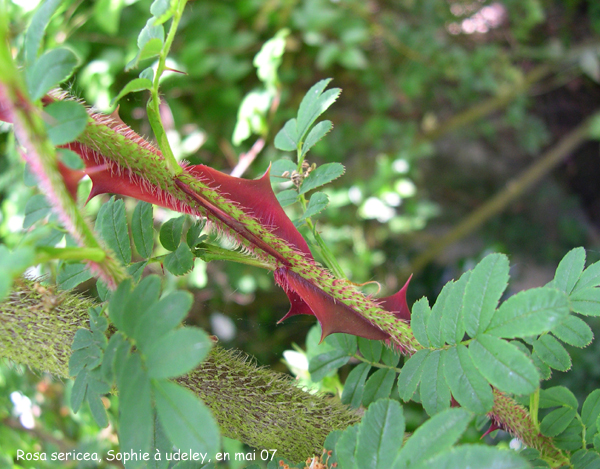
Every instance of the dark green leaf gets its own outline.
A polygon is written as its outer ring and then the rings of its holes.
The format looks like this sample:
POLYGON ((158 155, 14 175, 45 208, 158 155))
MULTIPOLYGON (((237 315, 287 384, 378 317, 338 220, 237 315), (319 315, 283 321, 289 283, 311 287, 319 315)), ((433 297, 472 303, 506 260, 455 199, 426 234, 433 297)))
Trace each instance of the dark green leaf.
POLYGON ((358 467, 374 469, 390 469, 400 451, 402 438, 405 430, 405 421, 402 406, 396 401, 389 399, 382 399, 370 405, 360 424, 357 438, 356 461, 358 467))
POLYGON ((562 292, 552 288, 544 287, 523 291, 513 296, 503 303, 493 317, 485 333, 503 338, 519 338, 538 335, 548 331, 563 321, 570 313, 568 297, 562 292))
POLYGON ((562 371, 567 371, 571 366, 571 360, 568 353, 556 338, 549 335, 543 335, 533 343, 533 350, 541 359, 545 363, 552 368, 562 371))
POLYGON ((81 406, 86 394, 88 385, 87 381, 88 371, 87 369, 82 369, 77 375, 72 388, 71 393, 71 407, 74 413, 77 413, 81 406))
POLYGON ((568 451, 573 451, 582 447, 582 433, 583 427, 579 420, 575 418, 569 424, 565 430, 555 437, 553 441, 556 447, 568 451))
POLYGON ((359 349, 363 357, 370 362, 375 363, 379 362, 383 349, 383 345, 381 341, 371 340, 359 337, 358 342, 359 349))
POLYGON ((185 244, 180 244, 175 251, 168 254, 164 260, 164 267, 171 273, 176 276, 183 275, 192 270, 194 263, 194 257, 189 247, 185 244))
POLYGON ((475 366, 469 353, 467 348, 463 345, 443 351, 443 364, 445 377, 453 396, 459 404, 465 408, 479 414, 483 414, 488 413, 491 409, 494 401, 492 391, 490 386, 475 366))
POLYGON ((540 424, 540 430, 543 435, 551 437, 554 437, 562 433, 576 416, 576 410, 568 407, 561 407, 551 412, 545 417, 543 419, 540 424))
POLYGON ((319 166, 313 171, 304 180, 300 189, 300 194, 304 194, 316 188, 326 184, 336 179, 345 173, 345 167, 339 163, 327 163, 319 166))
POLYGON ((427 298, 425 296, 413 304, 411 316, 411 326, 415 337, 420 344, 424 347, 430 347, 431 345, 428 338, 427 331, 427 324, 431 314, 431 310, 427 298))
POLYGON ((112 196, 108 203, 102 205, 98 213, 96 221, 96 230, 99 231, 102 237, 107 244, 115 253, 117 258, 124 264, 129 264, 132 256, 126 218, 124 201, 120 199, 116 200, 112 196))
POLYGON ((132 353, 128 357, 118 378, 120 423, 119 434, 120 451, 131 451, 144 453, 149 451, 153 430, 153 415, 150 380, 147 374, 143 369, 139 353, 132 353))
POLYGON ((577 313, 590 316, 600 316, 600 288, 593 287, 589 287, 584 289, 578 290, 570 296, 572 310, 577 313))
POLYGON ((135 208, 133 214, 131 226, 134 243, 139 254, 144 258, 151 258, 154 242, 153 217, 153 208, 152 204, 143 201, 139 201, 135 208))
POLYGON ((183 321, 191 307, 193 301, 193 297, 191 293, 184 291, 176 291, 164 297, 159 301, 143 311, 142 316, 133 335, 138 345, 145 354, 153 344, 162 336, 168 333, 183 321))
POLYGON ((23 228, 26 229, 30 228, 34 223, 46 217, 50 212, 52 206, 47 200, 45 196, 38 194, 31 197, 27 202, 25 209, 25 217, 23 223, 23 228))
POLYGON ((195 368, 206 357, 212 346, 212 342, 206 333, 202 330, 198 328, 186 328, 188 327, 173 330, 163 335, 157 339, 155 343, 148 347, 144 354, 146 358, 145 362, 147 367, 149 376, 156 379, 173 378, 182 375, 195 368))
POLYGON ((215 454, 219 448, 219 429, 209 410, 192 392, 166 380, 154 380, 153 384, 157 413, 165 432, 173 445, 186 452, 215 454))
POLYGON ((161 288, 161 278, 156 275, 151 275, 144 278, 134 289, 128 296, 123 312, 121 326, 119 327, 127 336, 132 337, 146 310, 147 310, 159 299, 161 288))
POLYGON ((108 419, 105 408, 103 404, 102 400, 99 394, 88 389, 87 395, 87 399, 90 409, 92 416, 99 427, 103 428, 108 426, 108 419))
POLYGON ((559 324, 552 329, 552 334, 565 343, 578 347, 584 347, 590 344, 593 339, 593 333, 588 324, 577 316, 569 315, 559 324))
POLYGON ((563 258, 559 264, 556 271, 553 283, 553 287, 569 295, 573 290, 583 271, 585 264, 586 252, 581 246, 568 252, 563 258))
POLYGON ((39 100, 50 90, 60 83, 68 79, 72 74, 74 69, 78 64, 77 56, 69 49, 62 47, 46 51, 43 55, 36 59, 34 63, 27 69, 26 78, 28 90, 33 101, 39 100))
POLYGON ((418 351, 409 358, 404 365, 399 376, 398 383, 398 387, 400 398, 406 402, 410 400, 413 396, 421 379, 425 360, 431 352, 426 349, 418 351))
POLYGON ((400 359, 400 354, 391 347, 383 347, 383 353, 382 351, 381 361, 386 365, 393 367, 397 367, 400 359))
MULTIPOLYGON (((332 465, 337 463, 337 456, 334 450, 340 437, 343 433, 342 430, 334 430, 328 434, 323 445, 327 452, 331 451, 331 455, 328 460, 330 467, 338 467, 332 465)), ((279 469, 280 465, 275 468, 279 469)))
POLYGON ((322 211, 326 209, 329 203, 329 199, 327 195, 321 192, 315 192, 310 198, 309 203, 306 210, 303 215, 304 219, 305 218, 313 217, 322 211))
POLYGON ((180 245, 184 221, 185 223, 186 216, 184 215, 179 217, 170 219, 161 226, 159 238, 164 248, 170 251, 175 251, 178 247, 180 245))
POLYGON ((298 192, 294 189, 290 189, 279 192, 276 197, 282 207, 288 206, 296 202, 298 198, 298 192))
POLYGON ((539 376, 537 370, 529 358, 515 346, 497 337, 482 334, 469 344, 469 351, 475 365, 482 375, 494 386, 503 391, 516 394, 528 395, 535 391, 539 383, 539 376))
POLYGON ((357 425, 353 426, 347 427, 339 438, 336 445, 335 451, 340 469, 357 469, 355 451, 356 453, 357 440, 359 429, 357 425))
POLYGON ((333 125, 330 120, 325 120, 315 125, 308 134, 302 146, 301 157, 304 157, 312 147, 332 129, 333 125))
POLYGON ((71 350, 76 350, 84 348, 89 346, 93 343, 92 338, 92 334, 89 330, 85 329, 78 329, 75 334, 73 342, 71 346, 71 350))
POLYGON ((467 427, 473 415, 464 409, 455 409, 448 409, 432 417, 417 429, 404 445, 397 460, 394 464, 393 469, 402 469, 415 466, 425 460, 430 458, 454 445, 458 440, 467 427))
POLYGON ((422 372, 426 379, 421 379, 420 390, 420 395, 423 406, 429 415, 434 415, 446 409, 450 406, 451 395, 450 390, 446 381, 444 374, 442 358, 442 351, 436 350, 430 353, 424 363, 422 372))
POLYGON ((342 403, 349 405, 353 408, 357 408, 361 405, 364 392, 364 388, 367 377, 371 367, 368 363, 361 363, 351 370, 346 380, 341 398, 342 403))
POLYGON ((581 413, 581 416, 583 423, 586 427, 586 440, 591 443, 591 438, 597 431, 597 420, 600 415, 600 389, 597 389, 590 393, 584 402, 581 413))
POLYGON ((556 386, 546 389, 542 389, 540 392, 539 408, 545 408, 559 406, 565 406, 577 410, 578 406, 578 402, 574 394, 567 388, 563 386, 556 386))
POLYGON ((101 367, 101 371, 104 378, 107 382, 112 382, 114 378, 114 363, 117 350, 121 347, 126 343, 123 335, 119 333, 114 333, 111 337, 105 350, 101 367))
POLYGON ((474 337, 486 330, 494 314, 498 303, 507 285, 509 274, 509 265, 508 258, 502 254, 490 254, 483 259, 473 270, 466 286, 462 314, 465 327, 469 336, 474 337))
POLYGON ((64 0, 47 0, 40 5, 33 15, 31 22, 26 32, 25 41, 25 59, 26 63, 31 64, 36 58, 41 45, 45 30, 50 20, 54 13, 64 0))
POLYGON ((534 353, 530 356, 539 373, 542 380, 546 380, 550 379, 552 372, 551 368, 540 359, 538 355, 534 353))
POLYGON ((600 456, 597 452, 593 451, 589 451, 585 449, 580 449, 574 453, 571 457, 571 462, 573 465, 573 469, 600 469, 600 456))
POLYGON ((57 277, 57 282, 60 289, 65 290, 70 290, 74 288, 78 285, 92 278, 92 275, 87 266, 79 263, 63 263, 59 269, 57 277))
POLYGON ((109 317, 118 329, 123 329, 123 320, 125 312, 125 308, 132 288, 132 283, 130 279, 127 279, 120 283, 116 291, 112 295, 109 304, 109 317))
POLYGON ((416 466, 411 466, 411 468, 418 469, 457 469, 470 468, 503 469, 529 469, 531 466, 515 452, 510 450, 472 444, 474 445, 464 445, 454 448, 452 448, 424 461, 416 466))
POLYGON ((319 381, 333 371, 344 365, 349 361, 350 357, 347 353, 338 349, 318 355, 312 358, 309 363, 309 371, 312 381, 316 382, 319 381))
POLYGON ((351 355, 355 354, 357 350, 357 337, 349 334, 335 333, 328 336, 325 340, 326 343, 332 346, 337 349, 342 350, 348 354, 351 355))
POLYGON ((333 104, 341 92, 340 88, 334 88, 324 92, 323 91, 332 79, 326 79, 318 82, 306 93, 299 107, 297 118, 296 142, 302 141, 307 131, 319 116, 333 104))
MULTIPOLYGON (((458 281, 455 282, 444 303, 440 324, 442 336, 442 341, 448 344, 455 344, 460 342, 463 338, 465 334, 465 329, 463 320, 461 315, 463 307, 463 298, 465 289, 471 274, 471 270, 463 274, 458 281)), ((436 305, 439 300, 439 296, 436 303, 436 305)))
POLYGON ((58 101, 48 105, 44 109, 46 125, 48 136, 54 145, 59 146, 74 141, 84 130, 90 118, 89 117, 86 110, 83 105, 75 101, 58 101))
POLYGON ((198 243, 200 239, 201 233, 205 225, 204 221, 198 221, 189 228, 186 234, 186 243, 190 249, 194 248, 198 243))
POLYGON ((147 266, 148 262, 149 261, 141 261, 129 265, 126 269, 128 273, 132 278, 135 282, 139 282, 146 266, 147 266))
POLYGON ((362 402, 365 407, 379 399, 385 398, 389 397, 396 377, 396 374, 394 370, 386 369, 379 369, 369 377, 365 385, 362 402))
POLYGON ((593 287, 600 286, 600 261, 587 267, 581 275, 572 292, 573 293, 589 288, 593 287))
MULTIPOLYGON (((289 119, 285 124, 283 128, 279 131, 275 137, 274 142, 275 147, 280 150, 285 151, 296 151, 298 143, 297 136, 297 130, 296 119, 289 119)), ((295 165, 293 169, 296 169, 295 165)))

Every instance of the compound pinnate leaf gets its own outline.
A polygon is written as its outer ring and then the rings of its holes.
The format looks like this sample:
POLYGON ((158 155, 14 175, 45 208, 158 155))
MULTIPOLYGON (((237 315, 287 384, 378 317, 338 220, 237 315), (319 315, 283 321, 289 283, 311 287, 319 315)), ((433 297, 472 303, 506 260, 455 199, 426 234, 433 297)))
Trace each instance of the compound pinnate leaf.
POLYGON ((212 346, 212 342, 206 333, 202 330, 198 328, 185 328, 172 330, 158 338, 144 353, 149 376, 155 379, 161 379, 177 377, 195 368, 206 357, 212 346))
POLYGON ((389 399, 381 399, 369 406, 360 424, 357 438, 356 461, 358 467, 376 469, 390 469, 400 450, 405 427, 405 421, 402 406, 396 401, 389 399))
POLYGON ((396 375, 395 371, 390 369, 379 369, 369 377, 365 385, 362 402, 365 407, 379 399, 389 397, 393 386, 396 375))
POLYGON ((578 290, 570 295, 571 306, 572 310, 577 313, 589 316, 600 316, 600 288, 594 287, 590 287, 578 290))
POLYGON ((443 358, 444 373, 449 387, 453 396, 461 406, 478 414, 484 414, 490 411, 493 405, 493 394, 490 386, 475 366, 469 353, 467 348, 463 345, 444 351, 443 358))
POLYGON ((181 243, 181 237, 186 216, 184 215, 167 221, 161 226, 159 235, 160 241, 164 248, 170 251, 175 251, 181 243))
POLYGON ((407 403, 413 396, 421 379, 423 371, 423 366, 426 359, 431 352, 430 350, 424 349, 418 351, 409 358, 404 365, 399 376, 398 383, 398 387, 400 398, 407 403))
POLYGON ((30 228, 34 223, 46 217, 50 212, 52 205, 47 201, 46 197, 40 194, 36 194, 27 201, 25 208, 25 217, 23 223, 23 228, 26 229, 30 228))
POLYGON ((302 146, 301 155, 303 157, 307 154, 310 149, 333 128, 333 124, 329 120, 325 120, 315 125, 308 134, 302 146))
POLYGON ((84 130, 90 119, 84 106, 76 101, 58 101, 50 104, 44 108, 45 118, 48 136, 54 145, 59 146, 74 141, 84 130))
POLYGON ((472 468, 503 469, 528 469, 531 467, 517 452, 481 445, 463 445, 443 452, 432 458, 426 460, 414 467, 414 469, 428 469, 432 468, 441 469, 472 468))
POLYGON ((548 331, 560 323, 568 316, 570 311, 568 297, 562 292, 552 288, 537 288, 521 292, 513 296, 503 303, 493 317, 485 333, 503 338, 519 338, 538 335, 548 331))
POLYGON ((561 407, 561 408, 554 410, 544 417, 540 424, 540 430, 543 435, 551 437, 555 437, 564 431, 569 425, 576 415, 576 410, 568 407, 561 407))
POLYGON ((469 351, 475 365, 488 382, 502 391, 518 394, 527 395, 535 391, 539 383, 539 376, 536 368, 527 356, 512 344, 493 336, 482 334, 470 343, 469 351))
POLYGON ((568 252, 559 263, 555 275, 553 283, 553 287, 567 294, 572 292, 582 273, 585 265, 586 254, 584 248, 578 247, 568 252))
POLYGON ((154 243, 153 214, 153 208, 152 204, 142 201, 136 205, 133 214, 131 227, 134 243, 139 254, 146 259, 152 256, 152 251, 154 243))
POLYGON ((337 349, 335 350, 318 355, 312 358, 309 363, 309 371, 312 380, 316 382, 319 381, 333 371, 346 364, 350 358, 349 354, 342 350, 337 349))
POLYGON ((593 333, 589 325, 584 321, 578 317, 573 315, 569 315, 559 324, 552 329, 551 333, 563 342, 576 347, 585 347, 590 344, 593 339, 593 333))
POLYGON ((565 406, 577 410, 578 406, 578 401, 574 394, 567 388, 563 386, 555 386, 550 388, 541 390, 540 393, 539 407, 544 408, 560 406, 565 406))
POLYGON ((174 252, 169 253, 164 260, 164 267, 171 273, 176 276, 183 275, 192 270, 194 263, 194 257, 190 249, 187 244, 181 243, 174 252))
POLYGON ((326 184, 336 179, 345 173, 345 167, 340 163, 328 163, 317 167, 314 171, 313 170, 303 182, 299 193, 302 194, 309 192, 309 191, 326 184))
POLYGON ((424 347, 431 347, 427 333, 427 326, 431 313, 431 309, 429 306, 428 299, 424 297, 413 304, 411 316, 411 326, 413 330, 413 333, 418 342, 424 347))
POLYGON ((421 379, 420 390, 420 394, 423 406, 429 415, 434 415, 450 407, 451 395, 449 388, 444 375, 444 369, 442 359, 442 351, 436 350, 429 354, 424 363, 422 372, 425 379, 421 379))
POLYGON ((96 229, 110 248, 115 252, 116 256, 123 264, 130 264, 132 254, 127 225, 124 201, 120 199, 116 200, 112 197, 109 202, 101 206, 96 219, 96 229))
POLYGON ((543 335, 533 343, 533 351, 539 356, 542 361, 552 368, 562 371, 567 371, 571 366, 571 360, 569 354, 556 338, 550 335, 543 335))
POLYGON ((425 460, 428 459, 449 448, 456 443, 466 428, 473 415, 464 409, 447 409, 431 418, 418 428, 410 438, 406 442, 393 466, 393 469, 403 469, 415 466, 425 460))
POLYGON ((351 370, 346 380, 341 398, 342 403, 349 405, 353 408, 358 408, 361 404, 364 392, 365 383, 371 367, 368 363, 361 363, 351 370))
POLYGON ((188 451, 199 453, 215 454, 219 447, 219 432, 218 427, 208 408, 190 391, 166 380, 153 380, 152 385, 154 392, 157 413, 161 424, 170 441, 183 452, 188 451))
POLYGON ((77 56, 70 50, 66 48, 56 48, 47 51, 41 56, 27 69, 26 78, 28 90, 33 101, 40 99, 50 90, 60 83, 68 79, 72 74, 74 69, 78 64, 77 56))
POLYGON ((465 327, 469 336, 474 337, 483 332, 488 326, 494 314, 499 300, 507 286, 509 274, 509 265, 508 258, 502 254, 489 254, 473 270, 465 289, 462 314, 465 327))

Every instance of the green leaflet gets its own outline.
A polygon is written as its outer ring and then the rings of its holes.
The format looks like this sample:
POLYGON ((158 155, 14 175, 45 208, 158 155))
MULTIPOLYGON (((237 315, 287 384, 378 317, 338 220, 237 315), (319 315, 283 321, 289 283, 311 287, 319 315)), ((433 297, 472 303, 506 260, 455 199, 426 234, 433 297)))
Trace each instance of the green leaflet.
POLYGON ((368 380, 365 385, 363 395, 362 402, 365 407, 369 406, 371 403, 383 398, 389 397, 393 386, 396 375, 395 371, 390 369, 380 369, 375 372, 368 380))
POLYGON ((568 407, 562 407, 549 413, 542 421, 540 425, 540 429, 543 435, 551 437, 555 437, 564 431, 574 419, 576 415, 576 410, 568 407))
POLYGON ((72 74, 79 61, 76 55, 70 49, 64 48, 56 48, 47 51, 33 62, 26 70, 26 79, 28 90, 33 101, 39 100, 50 90, 60 83, 68 79, 72 74))
POLYGON ((426 349, 422 349, 413 354, 404 365, 398 379, 398 387, 400 398, 407 403, 413 396, 421 379, 423 371, 423 366, 426 359, 432 351, 426 349))
POLYGON ((589 325, 584 321, 578 317, 573 315, 569 315, 559 324, 552 329, 551 333, 563 342, 576 347, 585 347, 590 344, 593 339, 593 333, 589 325))
POLYGON ((535 354, 537 354, 542 361, 552 368, 562 371, 567 371, 571 366, 571 360, 569 354, 556 338, 550 335, 543 335, 533 343, 533 349, 535 354))
POLYGON ((309 363, 309 372, 313 381, 318 381, 329 374, 331 372, 344 365, 349 361, 350 357, 345 351, 337 349, 332 351, 324 353, 312 358, 309 363))
POLYGON ((100 234, 106 243, 115 253, 118 259, 124 264, 130 264, 132 255, 125 212, 125 206, 123 200, 116 200, 112 196, 108 203, 102 205, 97 215, 95 228, 100 234))
POLYGON ((450 344, 455 344, 460 342, 463 338, 465 334, 465 329, 462 314, 464 292, 472 271, 467 271, 453 285, 452 289, 449 293, 444 306, 444 311, 441 318, 441 327, 442 337, 445 343, 450 344))
POLYGON ((379 362, 384 347, 381 341, 370 340, 365 338, 359 337, 358 342, 359 349, 363 357, 367 360, 373 363, 379 362))
POLYGON ((431 309, 427 298, 424 297, 413 304, 411 316, 411 325, 414 336, 422 346, 427 348, 431 346, 428 336, 427 330, 427 326, 431 313, 431 309))
POLYGON ((36 194, 30 198, 27 202, 25 209, 25 217, 23 223, 23 228, 26 229, 30 228, 33 224, 42 219, 46 217, 50 212, 52 206, 50 205, 45 196, 40 194, 36 194))
POLYGON ((75 101, 58 101, 48 105, 43 109, 48 118, 45 120, 48 136, 54 145, 58 146, 74 141, 80 136, 87 126, 89 119, 87 112, 83 105, 75 101))
POLYGON ((131 227, 134 243, 138 252, 142 257, 147 258, 151 257, 154 243, 153 214, 153 209, 152 204, 141 201, 136 206, 133 213, 131 227))
POLYGON ((514 451, 481 445, 476 445, 465 445, 450 449, 422 462, 415 467, 415 469, 428 469, 432 468, 439 469, 474 468, 513 469, 529 469, 531 466, 514 451))
POLYGON ((568 252, 560 262, 557 268, 553 282, 553 287, 567 294, 572 292, 582 273, 585 265, 586 254, 584 249, 581 246, 568 252))
POLYGON ((438 350, 434 350, 426 358, 422 369, 422 373, 425 378, 420 381, 420 392, 421 400, 425 409, 429 415, 434 415, 448 408, 450 404, 451 393, 444 375, 444 369, 442 359, 442 351, 438 350))
POLYGON ((180 244, 183 230, 183 225, 187 216, 183 215, 182 216, 168 220, 161 226, 159 235, 160 241, 164 248, 170 251, 175 251, 180 244))
POLYGON ((326 163, 318 167, 308 175, 308 176, 302 183, 299 193, 304 194, 316 188, 326 184, 336 179, 345 173, 345 167, 339 163, 326 163))
POLYGON ((344 385, 344 389, 341 398, 342 403, 349 405, 353 408, 359 408, 362 402, 366 380, 371 367, 368 363, 362 363, 353 368, 349 374, 344 385))

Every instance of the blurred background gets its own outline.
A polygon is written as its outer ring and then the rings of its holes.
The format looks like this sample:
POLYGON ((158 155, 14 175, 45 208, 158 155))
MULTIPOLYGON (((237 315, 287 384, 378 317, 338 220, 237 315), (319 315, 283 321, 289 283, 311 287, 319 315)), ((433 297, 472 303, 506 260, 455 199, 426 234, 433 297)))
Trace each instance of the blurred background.
MULTIPOLYGON (((304 93, 321 78, 334 78, 330 86, 342 88, 341 98, 325 113, 335 127, 309 154, 310 163, 342 162, 347 172, 325 189, 332 203, 317 219, 318 229, 353 282, 379 281, 384 296, 396 292, 413 272, 408 304, 425 295, 433 300, 447 281, 457 277, 491 251, 508 253, 512 268, 508 294, 549 282, 561 257, 574 246, 586 246, 589 263, 600 259, 600 118, 594 115, 600 110, 600 3, 594 0, 506 0, 502 1, 420 0, 202 0, 189 1, 167 65, 176 72, 164 75, 162 113, 176 157, 252 178, 260 177, 272 161, 291 156, 273 148, 273 138, 288 118, 294 117, 304 93), (257 67, 272 71, 270 76, 257 76, 257 67)), ((246 265, 196 260, 195 270, 185 278, 168 277, 167 284, 191 290, 197 299, 187 321, 218 335, 223 346, 241 349, 263 364, 286 373, 292 363, 298 375, 303 365, 283 361, 284 351, 303 345, 315 319, 301 316, 276 325, 289 306, 285 293, 275 285, 271 273, 246 265)), ((151 61, 144 62, 138 70, 124 71, 137 52, 137 36, 150 16, 150 0, 66 1, 48 28, 47 44, 65 44, 78 54, 82 64, 66 88, 102 112, 112 112, 111 99, 151 61)), ((3 361, 0 374, 0 441, 15 448, 27 445, 115 445, 113 431, 98 439, 98 430, 84 410, 74 417, 66 405, 70 385, 3 361)), ((11 247, 23 236, 24 207, 36 190, 23 184, 23 167, 6 124, 0 127, 0 238, 11 247)), ((567 384, 579 397, 600 386, 600 345, 594 343, 585 350, 569 349, 575 366, 569 373, 554 372, 551 384, 567 384)), ((141 135, 152 135, 144 110, 148 96, 138 92, 120 100, 119 117, 141 135)), ((38 1, 14 0, 8 3, 16 51, 38 1)), ((86 208, 91 218, 103 200, 97 198, 86 208)), ((93 281, 79 287, 95 296, 93 281)), ((333 392, 338 385, 319 384, 317 388, 333 392)), ((157 209, 159 220, 173 215, 157 209)), ((593 317, 589 322, 597 333, 600 325, 593 317)), ((342 383, 350 364, 339 373, 342 383)), ((225 442, 233 448, 241 447, 236 441, 225 442)), ((415 409, 415 421, 424 417, 415 409)), ((375 294, 375 285, 364 290, 375 294)))

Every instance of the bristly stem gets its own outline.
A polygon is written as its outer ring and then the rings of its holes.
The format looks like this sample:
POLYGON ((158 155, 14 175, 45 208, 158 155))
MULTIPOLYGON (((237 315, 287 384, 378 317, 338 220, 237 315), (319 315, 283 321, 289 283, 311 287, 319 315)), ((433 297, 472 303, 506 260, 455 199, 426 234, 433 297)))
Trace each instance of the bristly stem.
POLYGON ((153 85, 151 91, 151 98, 148 103, 147 110, 148 110, 150 123, 155 134, 159 146, 167 164, 169 170, 172 175, 177 175, 182 173, 182 169, 179 165, 173 153, 167 138, 165 130, 160 117, 160 106, 159 87, 160 79, 166 68, 166 59, 173 41, 182 15, 186 4, 188 0, 179 0, 176 11, 173 16, 171 24, 166 40, 160 53, 156 72, 154 76, 153 85))

